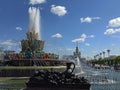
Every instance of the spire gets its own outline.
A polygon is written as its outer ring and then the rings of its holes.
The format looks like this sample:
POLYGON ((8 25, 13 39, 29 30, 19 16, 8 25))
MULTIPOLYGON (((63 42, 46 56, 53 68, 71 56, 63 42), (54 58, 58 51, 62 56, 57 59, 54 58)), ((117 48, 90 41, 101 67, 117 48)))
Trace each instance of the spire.
POLYGON ((76 53, 79 53, 78 44, 78 42, 76 42, 76 53))
POLYGON ((76 47, 78 47, 78 40, 76 43, 76 47))
POLYGON ((74 54, 75 57, 79 56, 78 57, 80 58, 81 57, 81 53, 79 52, 78 43, 77 41, 76 43, 76 48, 74 54))

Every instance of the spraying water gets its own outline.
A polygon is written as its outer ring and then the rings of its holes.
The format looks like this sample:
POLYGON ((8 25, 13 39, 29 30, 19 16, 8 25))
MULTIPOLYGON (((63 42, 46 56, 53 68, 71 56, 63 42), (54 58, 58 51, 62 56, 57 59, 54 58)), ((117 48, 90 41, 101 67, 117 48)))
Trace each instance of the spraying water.
POLYGON ((75 60, 75 64, 76 66, 75 71, 76 75, 78 75, 84 73, 82 67, 79 57, 76 57, 75 60))
POLYGON ((30 7, 29 10, 29 28, 28 32, 34 32, 35 33, 38 40, 41 40, 40 27, 40 10, 39 9, 34 7, 30 7))

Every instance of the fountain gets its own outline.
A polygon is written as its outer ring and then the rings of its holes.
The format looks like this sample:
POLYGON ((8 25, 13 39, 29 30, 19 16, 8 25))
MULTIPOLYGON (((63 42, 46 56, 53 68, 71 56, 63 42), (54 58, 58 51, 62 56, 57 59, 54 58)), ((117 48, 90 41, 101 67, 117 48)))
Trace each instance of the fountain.
POLYGON ((79 50, 78 46, 78 42, 76 42, 76 48, 74 53, 73 51, 73 62, 75 63, 76 67, 74 71, 74 72, 76 75, 80 75, 80 74, 84 73, 82 68, 81 61, 81 52, 79 50))
POLYGON ((84 76, 84 78, 85 78, 90 82, 91 86, 91 90, 119 90, 120 86, 119 87, 120 82, 120 78, 119 77, 120 73, 108 68, 109 69, 97 69, 92 67, 88 65, 83 65, 82 69, 83 67, 84 69, 84 73, 82 74, 80 74, 80 76, 84 76))
POLYGON ((83 77, 79 77, 74 74, 73 73, 73 72, 75 68, 75 64, 72 62, 67 62, 66 65, 66 70, 63 72, 52 71, 54 70, 52 68, 51 71, 39 71, 32 76, 31 76, 29 80, 26 84, 27 86, 27 88, 23 90, 57 90, 55 89, 60 90, 90 90, 90 85, 88 81, 83 77), (70 66, 74 65, 73 66, 73 67, 70 66))
MULTIPOLYGON (((39 9, 38 9, 34 7, 30 7, 29 10, 30 20, 29 29, 27 33, 27 39, 21 41, 22 50, 20 53, 16 54, 15 53, 9 54, 10 58, 8 65, 13 66, 36 66, 34 74, 30 77, 28 82, 26 84, 27 88, 24 90, 54 90, 58 89, 59 90, 63 89, 64 90, 90 90, 90 83, 83 77, 81 77, 77 75, 73 74, 75 68, 78 71, 82 72, 82 71, 79 58, 80 58, 80 52, 78 51, 78 47, 76 47, 76 52, 74 52, 74 56, 76 59, 74 58, 76 63, 76 65, 72 62, 71 62, 64 60, 59 60, 59 55, 52 53, 45 53, 43 50, 44 46, 44 42, 41 38, 41 36, 39 28, 39 21, 38 21, 40 17, 40 13, 39 9), (37 69, 37 66, 60 66, 62 65, 66 65, 66 70, 64 71, 65 68, 62 68, 62 72, 58 71, 58 69, 54 71, 52 67, 51 70, 47 69, 41 70, 37 69), (36 72, 37 70, 37 74, 36 72)), ((24 74, 23 72, 22 74, 24 74)), ((76 71, 75 72, 76 74, 76 71)))
MULTIPOLYGON (((91 90, 120 90, 120 77, 119 79, 120 73, 113 70, 107 69, 96 69, 91 67, 87 65, 81 65, 81 61, 80 60, 81 54, 79 51, 78 46, 76 46, 76 51, 74 52, 73 59, 74 60, 70 59, 72 62, 69 61, 65 61, 66 66, 66 70, 61 72, 56 71, 51 68, 51 70, 38 70, 30 77, 28 82, 26 84, 27 88, 23 90, 62 90, 60 89, 67 90, 90 90, 90 86, 91 86, 91 90)), ((44 42, 41 38, 40 29, 39 31, 40 26, 39 25, 40 13, 39 9, 38 9, 31 7, 29 9, 30 20, 29 29, 27 33, 27 39, 21 41, 22 49, 22 51, 21 52, 17 54, 13 52, 10 52, 8 53, 10 57, 7 57, 7 62, 6 60, 5 64, 15 66, 57 66, 64 65, 61 63, 63 62, 59 60, 59 56, 55 54, 51 53, 45 53, 43 50, 44 46, 44 42)), ((8 75, 5 70, 5 73, 8 77, 8 75)))
MULTIPOLYGON (((21 42, 21 46, 22 48, 21 52, 17 53, 13 52, 12 53, 10 52, 7 54, 5 55, 10 57, 7 58, 10 60, 6 60, 4 63, 4 65, 13 66, 38 66, 53 65, 57 65, 58 63, 62 63, 59 60, 59 55, 58 55, 54 53, 47 53, 43 51, 44 47, 44 42, 41 37, 40 26, 40 21, 39 23, 40 17, 40 13, 39 9, 34 7, 30 7, 29 10, 29 27, 28 31, 26 35, 27 35, 27 38, 22 40, 21 42)), ((6 57, 5 59, 7 59, 6 57)))
POLYGON ((27 87, 27 88, 23 90, 57 90, 55 89, 62 90, 60 89, 67 90, 90 90, 90 86, 91 86, 87 79, 86 79, 83 77, 79 76, 81 72, 82 74, 83 72, 81 66, 80 60, 78 56, 76 57, 74 57, 72 61, 70 58, 70 62, 68 59, 67 61, 65 60, 66 61, 62 60, 66 63, 66 69, 65 71, 61 70, 64 72, 58 72, 60 71, 53 70, 53 68, 50 69, 52 70, 47 70, 37 71, 37 73, 36 73, 32 76, 30 78, 28 82, 26 83, 27 87), (74 71, 74 75, 73 73, 74 71))
POLYGON ((77 57, 73 60, 76 60, 74 61, 76 66, 74 73, 77 75, 85 73, 84 72, 82 68, 82 67, 79 57, 77 57))
POLYGON ((74 52, 74 56, 75 56, 73 60, 76 66, 76 69, 75 67, 74 73, 78 73, 75 75, 82 77, 82 76, 90 82, 91 86, 91 90, 119 90, 120 86, 119 87, 120 82, 120 78, 119 77, 120 73, 115 71, 112 69, 108 68, 104 69, 104 68, 99 69, 95 68, 92 67, 87 64, 81 62, 80 57, 80 52, 78 51, 78 47, 76 47, 76 51, 74 52))

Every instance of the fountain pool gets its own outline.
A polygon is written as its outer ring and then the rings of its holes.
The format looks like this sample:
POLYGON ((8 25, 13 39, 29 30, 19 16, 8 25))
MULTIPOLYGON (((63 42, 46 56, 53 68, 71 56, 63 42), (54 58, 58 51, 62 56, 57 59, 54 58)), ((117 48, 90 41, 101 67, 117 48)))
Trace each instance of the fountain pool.
POLYGON ((104 68, 100 69, 97 69, 90 66, 89 65, 82 62, 81 61, 78 57, 74 59, 74 62, 76 66, 74 73, 79 76, 82 77, 86 78, 90 83, 91 85, 91 90, 120 90, 120 72, 118 72, 114 70, 109 68, 105 69, 104 68))

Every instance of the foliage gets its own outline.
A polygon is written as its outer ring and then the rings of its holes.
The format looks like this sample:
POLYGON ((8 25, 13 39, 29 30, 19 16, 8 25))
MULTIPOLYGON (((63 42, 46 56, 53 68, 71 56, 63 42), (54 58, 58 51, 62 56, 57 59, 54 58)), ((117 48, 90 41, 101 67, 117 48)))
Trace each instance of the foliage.
POLYGON ((105 64, 103 65, 108 64, 112 65, 118 63, 116 64, 120 63, 120 56, 118 56, 114 58, 107 58, 96 60, 98 59, 96 59, 89 61, 89 63, 96 64, 105 64))

